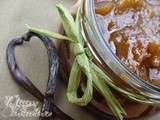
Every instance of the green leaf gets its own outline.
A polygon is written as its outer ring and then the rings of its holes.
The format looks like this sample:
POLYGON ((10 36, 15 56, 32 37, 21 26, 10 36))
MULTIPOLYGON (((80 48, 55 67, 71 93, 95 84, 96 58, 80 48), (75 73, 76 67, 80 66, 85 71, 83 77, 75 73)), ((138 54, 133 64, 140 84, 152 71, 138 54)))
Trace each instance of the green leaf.
POLYGON ((95 72, 93 68, 92 70, 92 74, 94 77, 93 82, 95 87, 104 97, 108 106, 113 113, 116 117, 118 120, 123 120, 123 115, 127 115, 126 114, 124 110, 117 99, 115 98, 110 89, 105 83, 103 79, 102 80, 98 74, 97 76, 96 70, 95 72))
POLYGON ((81 10, 82 9, 78 8, 75 21, 76 26, 79 32, 80 33, 78 37, 81 37, 79 38, 78 38, 80 43, 83 45, 81 46, 84 46, 84 42, 81 32, 81 26, 80 28, 81 24, 81 10))
POLYGON ((47 30, 35 28, 28 25, 25 26, 27 27, 29 31, 37 33, 43 35, 53 38, 63 40, 67 40, 73 42, 75 42, 73 40, 68 37, 62 35, 58 33, 52 32, 47 30))
POLYGON ((80 80, 81 71, 79 66, 76 60, 75 59, 71 69, 69 80, 67 91, 67 96, 69 101, 73 103, 80 104, 81 104, 81 101, 78 99, 77 94, 77 90, 79 86, 80 80))
POLYGON ((80 31, 80 22, 81 10, 82 9, 78 8, 75 21, 76 26, 80 31))
POLYGON ((76 57, 71 69, 71 73, 70 74, 68 87, 67 92, 67 96, 69 101, 73 103, 77 104, 81 106, 85 106, 86 105, 91 101, 93 92, 92 77, 90 70, 88 61, 86 56, 84 55, 86 54, 81 54, 76 57), (78 98, 77 94, 77 90, 79 85, 81 72, 84 72, 82 73, 86 74, 87 78, 87 85, 84 91, 84 95, 83 93, 82 97, 78 98))
POLYGON ((84 52, 83 54, 77 55, 76 58, 75 58, 80 68, 85 75, 86 75, 87 79, 87 81, 86 79, 87 83, 86 87, 84 91, 84 93, 82 97, 82 98, 87 99, 87 102, 83 105, 87 105, 91 100, 93 96, 93 87, 92 78, 93 80, 90 67, 88 58, 87 57, 84 52))
POLYGON ((62 4, 58 4, 57 7, 58 11, 62 21, 63 26, 68 37, 75 41, 75 42, 79 42, 80 40, 80 34, 75 22, 73 17, 70 13, 68 9, 65 8, 62 4))

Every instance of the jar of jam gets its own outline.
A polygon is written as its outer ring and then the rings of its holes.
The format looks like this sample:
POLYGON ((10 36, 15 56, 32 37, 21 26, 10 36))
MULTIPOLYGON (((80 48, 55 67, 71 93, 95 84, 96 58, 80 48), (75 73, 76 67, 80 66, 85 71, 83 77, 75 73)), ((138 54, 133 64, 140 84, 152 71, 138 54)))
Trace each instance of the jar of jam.
MULTIPOLYGON (((141 95, 147 99, 149 104, 144 104, 132 101, 123 96, 117 92, 113 91, 115 95, 125 109, 127 113, 126 119, 139 118, 146 115, 150 115, 159 111, 159 108, 154 106, 158 106, 160 102, 160 36, 160 0, 94 0, 84 0, 83 3, 82 10, 81 27, 83 35, 86 45, 90 50, 94 58, 93 60, 95 64, 97 64, 106 75, 110 77, 114 84, 122 89, 131 93, 135 93, 141 95)), ((94 91, 94 98, 91 103, 86 107, 101 117, 107 119, 114 119, 114 117, 108 109, 106 105, 105 101, 101 95, 96 91, 94 91)), ((61 72, 65 80, 69 76, 70 66, 72 63, 72 55, 69 54, 67 43, 63 43, 60 47, 60 53, 61 57, 63 57, 62 61, 61 72)), ((83 85, 85 77, 82 75, 81 85, 80 88, 79 93, 83 92, 83 85)))

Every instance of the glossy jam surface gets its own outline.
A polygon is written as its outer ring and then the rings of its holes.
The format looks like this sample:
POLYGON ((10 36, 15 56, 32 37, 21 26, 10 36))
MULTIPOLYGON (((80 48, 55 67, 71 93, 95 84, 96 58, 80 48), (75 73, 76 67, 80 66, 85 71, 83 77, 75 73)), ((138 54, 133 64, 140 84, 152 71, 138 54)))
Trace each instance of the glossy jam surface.
POLYGON ((131 71, 137 74, 141 79, 146 80, 156 85, 160 85, 160 0, 95 0, 99 5, 96 8, 97 20, 102 23, 100 23, 103 28, 103 33, 106 39, 106 41, 109 45, 111 49, 118 57, 129 69, 131 71), (103 1, 102 5, 98 3, 103 1))

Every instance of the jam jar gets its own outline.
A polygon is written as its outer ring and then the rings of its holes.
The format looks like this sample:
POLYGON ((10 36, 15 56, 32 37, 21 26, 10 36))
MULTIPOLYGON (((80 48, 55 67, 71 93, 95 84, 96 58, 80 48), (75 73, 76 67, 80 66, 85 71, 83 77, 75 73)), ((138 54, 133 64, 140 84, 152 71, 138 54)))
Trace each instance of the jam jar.
MULTIPOLYGON (((120 102, 127 113, 126 119, 140 118, 145 116, 152 115, 159 112, 160 94, 160 87, 156 84, 150 80, 149 73, 146 73, 147 77, 143 77, 144 71, 140 71, 139 67, 151 70, 154 66, 151 62, 158 66, 158 59, 156 62, 148 57, 147 62, 148 67, 143 65, 147 64, 142 62, 146 57, 149 50, 152 57, 152 52, 156 57, 156 51, 160 50, 158 37, 158 25, 160 25, 160 9, 160 1, 156 0, 154 2, 150 0, 80 0, 79 3, 82 3, 81 8, 82 13, 81 20, 81 29, 83 37, 85 41, 85 45, 89 48, 92 54, 93 58, 93 62, 100 67, 106 75, 111 79, 116 86, 122 89, 131 93, 135 93, 143 96, 148 100, 148 104, 141 103, 132 101, 123 96, 119 92, 112 91, 120 102), (153 18, 156 13, 158 17, 152 20, 149 20, 151 23, 147 22, 149 14, 153 18), (142 28, 145 33, 140 33, 142 28), (153 12, 154 9, 159 11, 159 12, 153 12), (143 23, 147 21, 146 27, 143 23), (150 36, 155 39, 148 39, 150 36), (149 30, 152 30, 153 34, 151 34, 149 30), (144 40, 148 40, 147 42, 144 40), (145 47, 142 45, 146 45, 145 47), (155 27, 157 30, 156 32, 155 27)), ((109 110, 107 106, 103 97, 94 89, 94 97, 90 103, 85 107, 101 118, 108 119, 115 119, 113 115, 109 110)), ((62 77, 65 81, 69 77, 70 67, 71 67, 73 58, 69 51, 69 48, 67 42, 60 43, 60 45, 61 71, 62 77)), ((81 81, 79 91, 80 95, 83 91, 85 80, 85 76, 81 75, 81 81)), ((63 31, 61 29, 61 34, 63 31)), ((153 57, 154 60, 156 59, 153 57)))

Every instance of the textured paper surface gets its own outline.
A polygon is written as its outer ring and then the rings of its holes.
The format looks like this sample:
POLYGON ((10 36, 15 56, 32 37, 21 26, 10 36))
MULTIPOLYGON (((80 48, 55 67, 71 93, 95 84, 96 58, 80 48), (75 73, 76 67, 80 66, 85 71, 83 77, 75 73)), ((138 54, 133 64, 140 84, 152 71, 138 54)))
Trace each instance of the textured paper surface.
MULTIPOLYGON (((1 0, 0 3, 0 98, 4 98, 5 96, 9 96, 18 95, 23 99, 28 100, 36 100, 29 94, 24 90, 17 85, 12 79, 9 73, 6 62, 6 50, 8 42, 13 38, 15 38, 23 34, 27 31, 25 28, 26 23, 33 26, 45 28, 53 31, 57 31, 59 23, 60 23, 58 15, 55 6, 56 3, 61 2, 65 4, 69 8, 76 0, 1 0)), ((39 40, 34 39, 29 43, 27 43, 20 47, 17 47, 16 51, 16 55, 17 61, 20 67, 23 71, 35 84, 43 93, 45 91, 48 73, 48 69, 47 54, 45 48, 39 40)), ((100 120, 89 113, 85 110, 69 103, 66 99, 65 91, 66 87, 61 80, 58 84, 56 104, 64 111, 70 115, 76 120, 100 120)), ((5 109, 3 104, 1 104, 5 99, 0 99, 0 120, 39 120, 35 117, 30 118, 14 117, 9 117, 8 109, 5 109)), ((146 120, 160 120, 160 114, 151 118, 146 120)))

